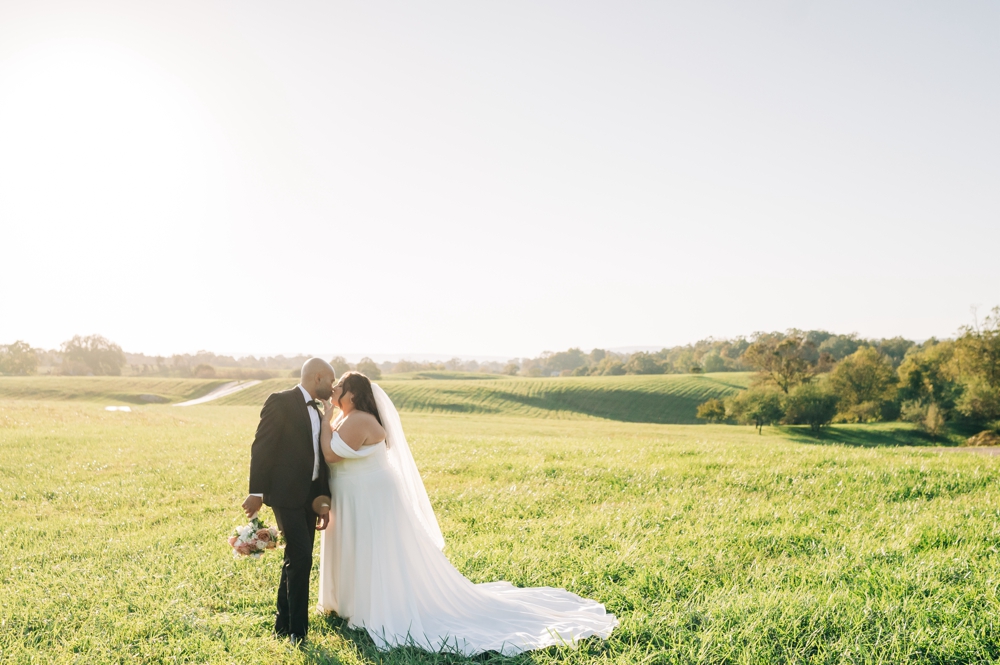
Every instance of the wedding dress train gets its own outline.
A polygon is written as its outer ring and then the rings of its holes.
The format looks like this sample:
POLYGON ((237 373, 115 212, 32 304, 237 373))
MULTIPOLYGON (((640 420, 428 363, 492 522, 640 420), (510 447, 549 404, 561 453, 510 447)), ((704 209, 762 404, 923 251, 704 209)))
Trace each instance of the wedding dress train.
POLYGON ((619 622, 600 604, 555 587, 517 588, 505 581, 474 585, 457 570, 442 552, 443 539, 411 456, 395 409, 380 387, 373 385, 389 446, 384 442, 354 451, 334 433, 332 447, 345 461, 330 465, 333 523, 322 533, 319 602, 320 611, 338 613, 353 628, 365 628, 380 650, 411 644, 432 651, 448 651, 469 656, 491 650, 509 655, 557 644, 570 644, 594 634, 605 639, 619 622))

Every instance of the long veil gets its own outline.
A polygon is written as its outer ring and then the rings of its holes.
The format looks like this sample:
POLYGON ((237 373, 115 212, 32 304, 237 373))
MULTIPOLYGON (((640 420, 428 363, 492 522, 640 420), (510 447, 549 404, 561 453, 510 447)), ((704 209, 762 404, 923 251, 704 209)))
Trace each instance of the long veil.
POLYGON ((407 442, 398 412, 391 400, 382 388, 373 382, 372 388, 379 413, 386 433, 388 458, 398 477, 403 499, 412 509, 421 525, 439 549, 444 548, 444 539, 418 470, 407 442))

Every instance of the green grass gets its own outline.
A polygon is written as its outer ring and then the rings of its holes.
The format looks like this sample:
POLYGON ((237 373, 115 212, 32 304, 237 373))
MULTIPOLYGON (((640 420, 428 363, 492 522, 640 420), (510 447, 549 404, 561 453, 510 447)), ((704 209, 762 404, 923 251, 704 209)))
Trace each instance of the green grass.
POLYGON ((151 395, 166 403, 184 401, 202 396, 218 386, 227 383, 227 379, 189 379, 146 377, 111 377, 105 376, 89 377, 47 376, 19 377, 0 377, 0 399, 78 401, 111 404, 144 404, 143 395, 151 395))
MULTIPOLYGON (((495 377, 488 380, 396 380, 391 376, 379 382, 400 409, 413 412, 478 414, 551 418, 599 418, 631 422, 695 424, 697 406, 708 399, 727 396, 749 385, 749 373, 721 373, 705 375, 684 375, 530 378, 495 377)), ((294 386, 294 380, 276 379, 221 399, 218 404, 261 404, 268 393, 294 386)))
MULTIPOLYGON (((402 416, 447 540, 446 553, 461 571, 476 582, 505 579, 519 585, 555 585, 604 602, 623 622, 608 641, 587 640, 578 650, 553 648, 512 659, 479 659, 515 663, 988 663, 1000 659, 1000 460, 984 456, 900 446, 905 430, 839 426, 817 441, 794 429, 697 426, 419 412, 402 416), (887 445, 862 448, 857 441, 887 445)), ((346 630, 338 619, 312 614, 310 648, 299 653, 268 637, 281 557, 274 553, 259 561, 233 560, 223 537, 240 521, 250 442, 259 406, 136 407, 132 413, 106 412, 99 403, 0 400, 0 635, 0 661, 16 663, 201 662, 224 663, 429 663, 461 660, 409 650, 378 654, 364 633, 346 630)))
POLYGON ((423 371, 404 373, 396 373, 384 375, 385 380, 390 380, 394 381, 401 380, 499 380, 509 378, 504 375, 489 373, 482 373, 458 371, 423 371))

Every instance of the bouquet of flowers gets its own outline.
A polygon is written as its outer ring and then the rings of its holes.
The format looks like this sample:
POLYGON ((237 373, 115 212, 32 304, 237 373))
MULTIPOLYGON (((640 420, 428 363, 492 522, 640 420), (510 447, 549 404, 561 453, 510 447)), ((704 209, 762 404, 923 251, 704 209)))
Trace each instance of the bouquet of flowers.
POLYGON ((233 550, 234 557, 247 556, 259 558, 265 550, 275 548, 277 544, 278 530, 274 527, 268 527, 256 514, 247 525, 236 527, 228 541, 233 550))

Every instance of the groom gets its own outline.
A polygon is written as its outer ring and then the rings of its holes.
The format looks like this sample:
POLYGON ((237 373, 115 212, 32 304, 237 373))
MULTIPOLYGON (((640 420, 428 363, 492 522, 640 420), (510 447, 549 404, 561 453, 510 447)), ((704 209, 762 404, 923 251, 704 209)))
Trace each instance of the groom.
POLYGON ((328 469, 319 446, 321 415, 318 400, 330 399, 335 378, 334 369, 321 358, 310 358, 302 367, 300 384, 290 390, 271 394, 265 402, 251 451, 249 493, 242 506, 250 519, 265 504, 271 507, 286 543, 277 599, 277 611, 274 631, 277 637, 287 637, 296 645, 305 638, 308 628, 309 579, 311 571, 315 531, 326 529, 329 516, 318 517, 312 510, 312 499, 329 494, 328 469))

